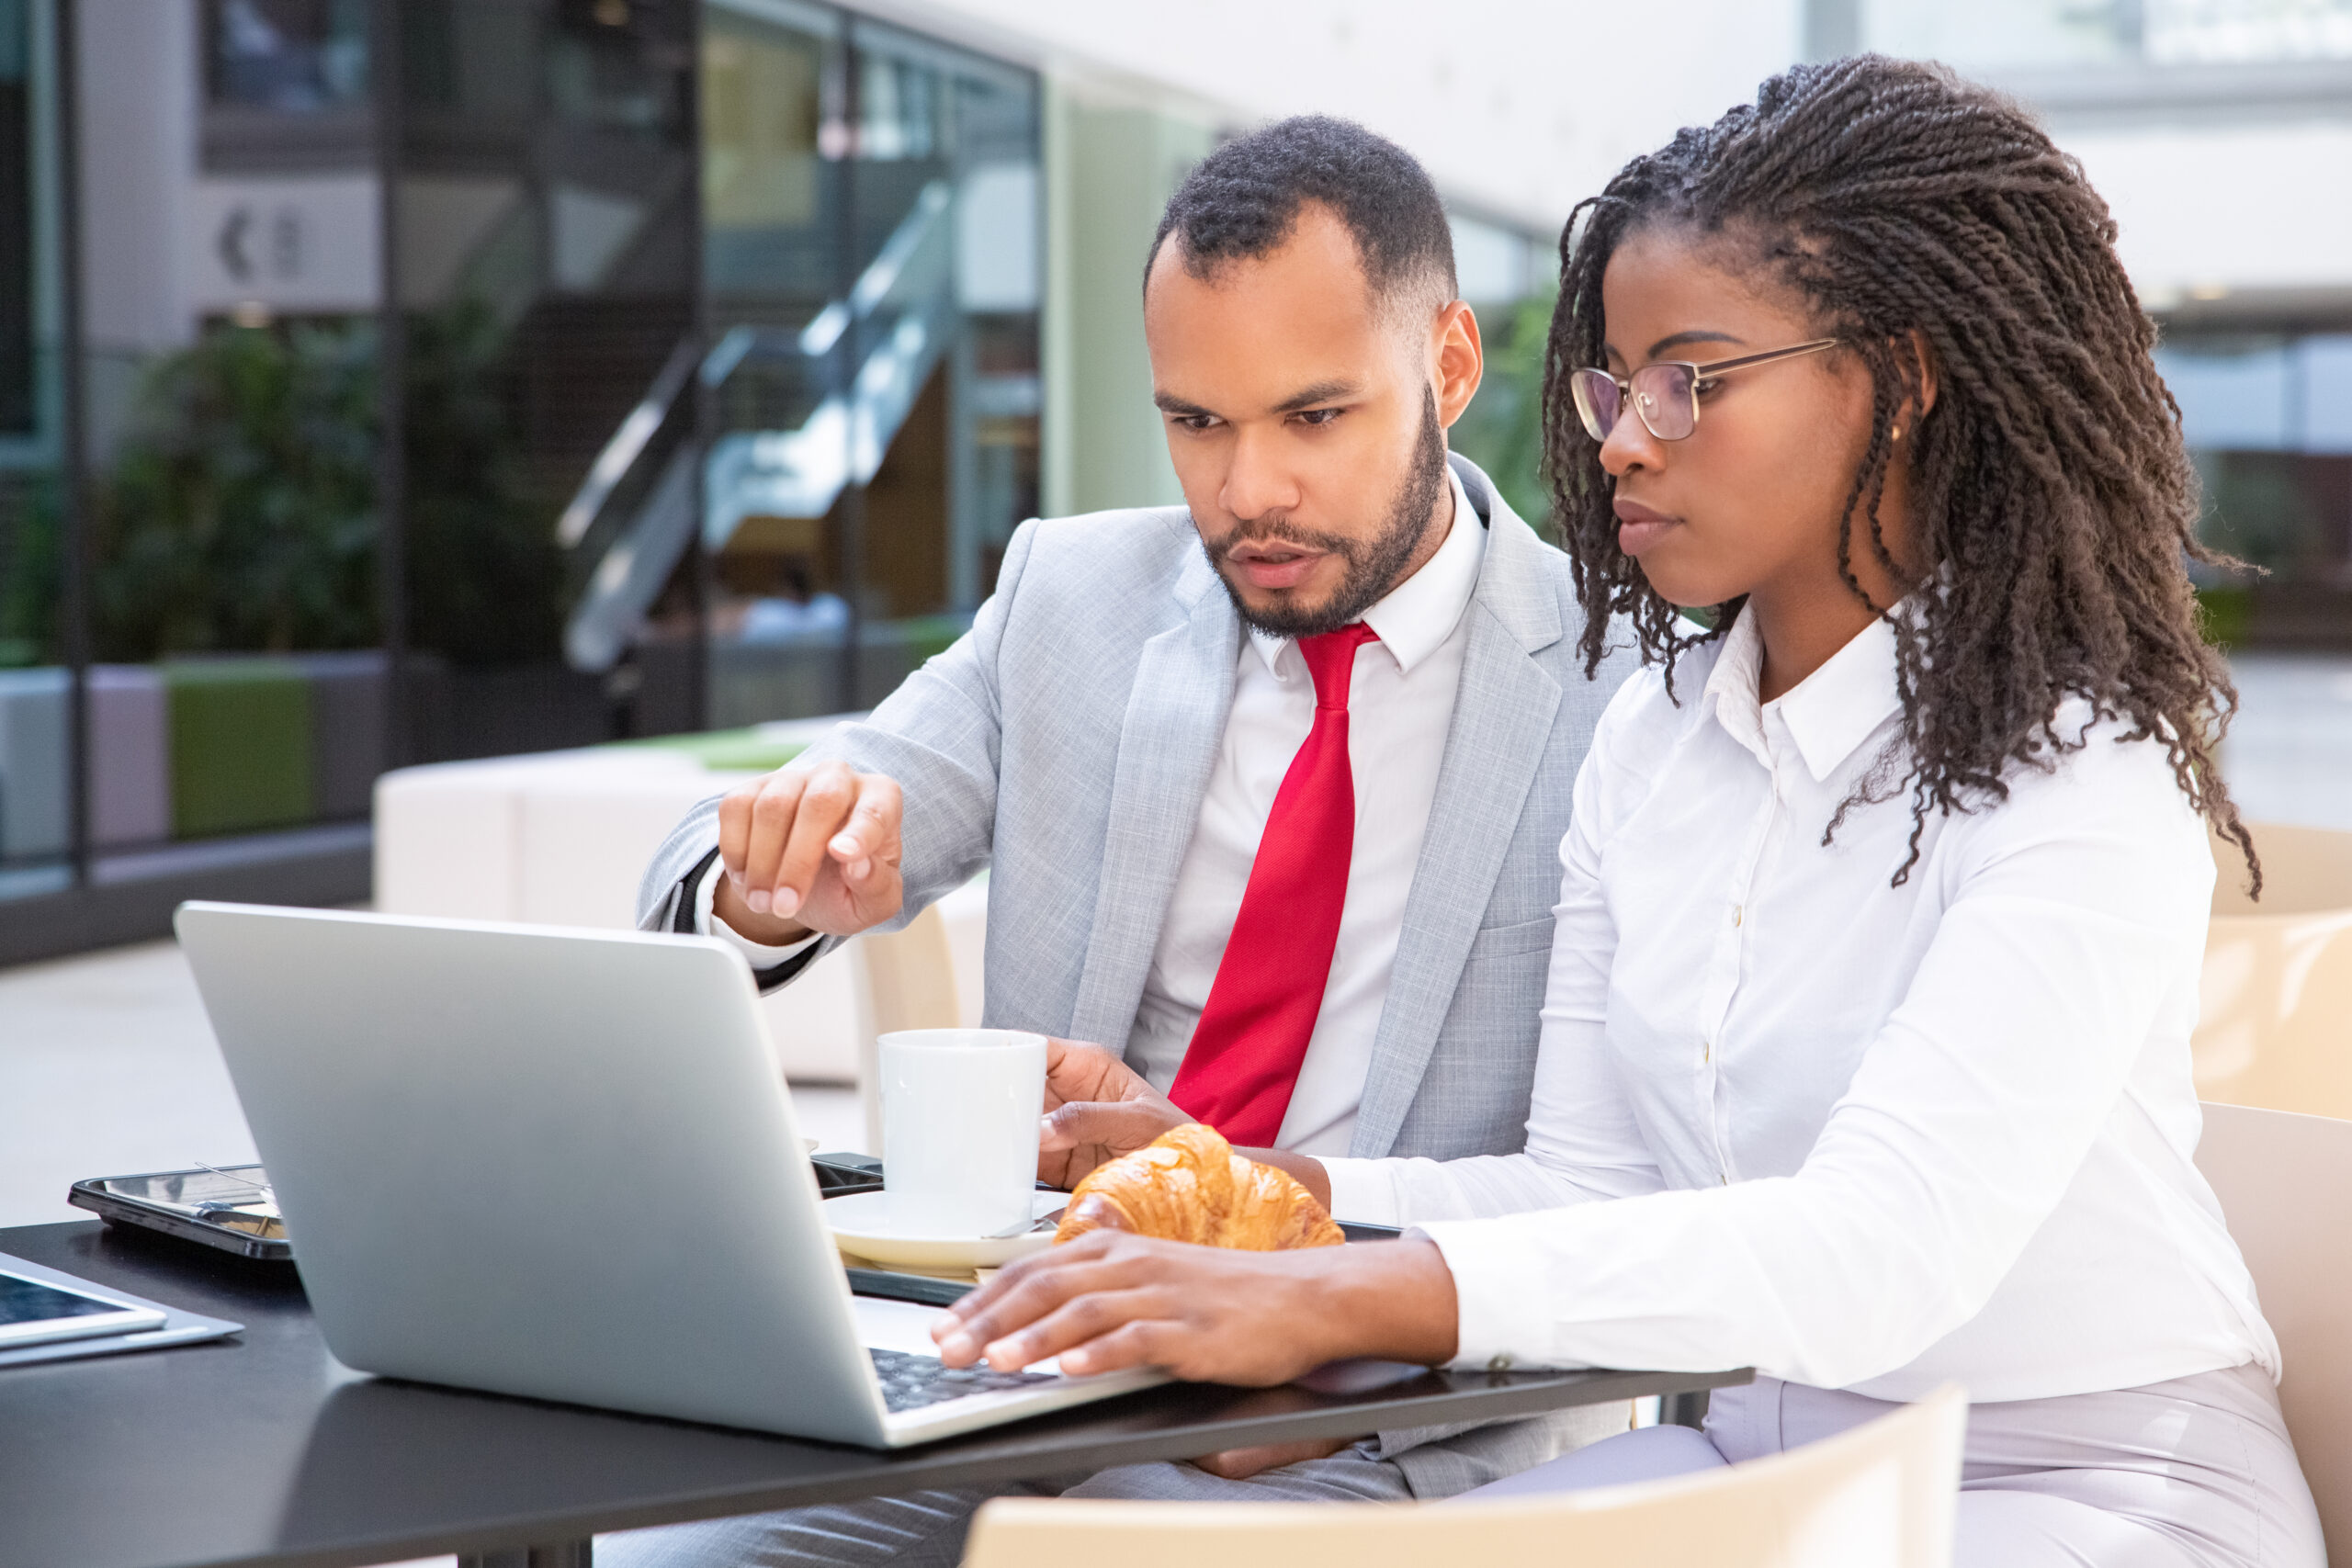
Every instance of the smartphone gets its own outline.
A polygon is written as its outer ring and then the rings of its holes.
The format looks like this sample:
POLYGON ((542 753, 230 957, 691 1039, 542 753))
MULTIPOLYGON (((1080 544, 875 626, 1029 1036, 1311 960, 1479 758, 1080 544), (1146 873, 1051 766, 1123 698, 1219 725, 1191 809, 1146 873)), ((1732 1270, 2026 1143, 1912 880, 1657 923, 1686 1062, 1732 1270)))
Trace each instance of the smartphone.
POLYGON ((879 1190, 883 1185, 881 1161, 873 1156, 852 1153, 811 1153, 810 1159, 817 1178, 820 1198, 830 1198, 855 1192, 879 1190))
POLYGON ((164 1326, 164 1314, 0 1270, 0 1349, 12 1349, 55 1341, 125 1334, 164 1326))

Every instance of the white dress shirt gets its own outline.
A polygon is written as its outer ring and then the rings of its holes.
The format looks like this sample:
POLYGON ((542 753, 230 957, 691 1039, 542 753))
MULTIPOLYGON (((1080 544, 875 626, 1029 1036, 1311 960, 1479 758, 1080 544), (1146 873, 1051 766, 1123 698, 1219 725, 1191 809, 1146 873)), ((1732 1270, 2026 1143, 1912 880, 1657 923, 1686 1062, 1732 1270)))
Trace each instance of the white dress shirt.
MULTIPOLYGON (((1433 558, 1363 615, 1379 639, 1357 649, 1351 691, 1349 753, 1357 807, 1340 936, 1315 1026, 1276 1145, 1315 1155, 1346 1153, 1360 1105, 1457 694, 1465 644, 1464 618, 1483 562, 1487 537, 1457 477, 1452 482, 1453 523, 1433 558)), ((1125 1062, 1164 1094, 1172 1084, 1211 990, 1275 795, 1313 721, 1316 692, 1303 657, 1291 640, 1251 631, 1238 651, 1234 698, 1193 835, 1182 863, 1125 1053, 1125 1062)))
POLYGON ((1459 1292, 1459 1362, 1707 1369, 1743 1365, 1793 1382, 1905 1400, 1955 1378, 1980 1402, 2130 1388, 2255 1360, 2277 1374, 2278 1350, 2213 1195, 2191 1161, 2201 1126, 2188 1051, 2213 871, 2204 827, 2177 787, 2162 747, 2069 703, 2057 726, 2071 744, 2048 770, 2010 767, 2007 799, 1927 822, 1908 878, 1893 886, 1913 821, 1891 750, 1901 738, 1891 628, 1876 623, 1791 693, 1758 707, 1759 642, 1745 616, 1720 643, 1684 656, 1675 705, 1654 669, 1628 681, 1603 718, 1577 784, 1525 1153, 1476 1160, 1330 1161, 1338 1209, 1418 1225, 1442 1249, 1459 1292), (1849 810, 1825 848, 1830 818, 1866 779, 1880 798, 1849 810))
MULTIPOLYGON (((1453 518, 1432 558, 1363 614, 1379 640, 1358 649, 1350 699, 1350 760, 1356 797, 1356 822, 1340 930, 1321 1007, 1277 1145, 1311 1154, 1343 1154, 1350 1145, 1453 710, 1465 645, 1464 616, 1483 565, 1487 532, 1450 468, 1453 518)), ((1238 651, 1234 698, 1195 830, 1180 869, 1125 1059, 1163 1094, 1172 1084, 1216 976, 1275 795, 1314 718, 1314 683, 1293 640, 1250 631, 1238 651)), ((716 861, 696 889, 695 929, 731 940, 757 970, 786 962, 819 939, 775 947, 752 942, 711 914, 718 867, 716 861)))

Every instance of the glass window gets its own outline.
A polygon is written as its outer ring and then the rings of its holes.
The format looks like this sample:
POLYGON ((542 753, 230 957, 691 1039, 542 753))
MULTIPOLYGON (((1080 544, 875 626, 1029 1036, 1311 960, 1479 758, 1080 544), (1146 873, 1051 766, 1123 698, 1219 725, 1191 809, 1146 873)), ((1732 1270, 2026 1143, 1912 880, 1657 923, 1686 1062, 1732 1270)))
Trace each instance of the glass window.
POLYGON ((691 534, 690 401, 671 393, 654 443, 625 441, 632 419, 695 333, 691 6, 634 0, 465 0, 403 8, 405 82, 395 278, 408 329, 404 395, 408 633, 413 652, 411 757, 420 761, 594 743, 622 735, 688 728, 695 720, 692 576, 673 571, 691 534), (568 660, 565 646, 585 607, 599 656, 568 660), (599 465, 622 447, 623 483, 598 488, 599 465), (607 561, 639 564, 608 593, 596 572, 607 561), (566 530, 590 491, 597 526, 566 530))
POLYGON ((1042 200, 1035 76, 809 0, 253 0, 71 7, 85 67, 77 127, 81 341, 60 344, 51 4, 0 0, 0 895, 91 896, 143 877, 339 856, 359 891, 373 780, 388 763, 535 750, 869 705, 969 624, 1015 525, 1037 509, 1042 200), (378 26, 398 39, 399 103, 375 100, 368 49, 378 26), (85 548, 92 568, 83 619, 61 623, 62 564, 85 548), (83 431, 74 485, 59 476, 69 383, 83 431), (87 714, 77 802, 70 718, 87 714), (388 604, 380 568, 397 548, 401 587, 388 604))
POLYGON ((727 0, 705 6, 703 120, 706 277, 717 344, 703 367, 716 417, 705 484, 704 544, 713 558, 709 717, 721 726, 870 705, 959 631, 989 588, 1012 528, 1036 510, 1041 224, 1035 76, 907 33, 775 0, 727 0))
POLYGON ((59 601, 65 542, 58 457, 57 344, 51 50, 42 15, 25 0, 0 0, 0 899, 58 891, 72 883, 70 716, 74 673, 66 667, 59 601))
POLYGON ((37 235, 47 227, 44 214, 36 214, 37 169, 41 156, 30 65, 29 21, 26 0, 7 0, 0 6, 0 441, 28 439, 39 434, 41 389, 38 344, 45 332, 39 299, 37 235))
POLYGON ((2112 0, 2090 5, 2073 0, 1981 0, 1965 7, 1930 0, 1861 0, 1860 47, 1914 57, 1939 59, 1966 70, 2097 66, 2144 62, 2168 65, 2244 63, 2352 58, 2352 0, 2112 0))
POLYGON ((84 640, 85 859, 91 886, 314 853, 364 857, 371 786, 386 758, 388 682, 379 615, 377 478, 379 194, 367 137, 366 6, 210 1, 175 7, 75 6, 76 47, 107 68, 81 72, 80 137, 82 493, 91 572, 84 640), (195 97, 201 116, 171 113, 195 97))
POLYGON ((2181 409, 2183 432, 2198 464, 2206 496, 2202 532, 2211 544, 2268 572, 2257 584, 2211 577, 2221 591, 2259 600, 2266 635, 2283 636, 2277 615, 2296 613, 2298 604, 2324 615, 2352 571, 2352 334, 2235 334, 2182 332, 2170 336, 2158 354, 2159 367, 2181 409))
POLYGON ((367 11, 365 0, 204 0, 205 83, 209 102, 299 116, 348 107, 363 101, 367 88, 367 11))

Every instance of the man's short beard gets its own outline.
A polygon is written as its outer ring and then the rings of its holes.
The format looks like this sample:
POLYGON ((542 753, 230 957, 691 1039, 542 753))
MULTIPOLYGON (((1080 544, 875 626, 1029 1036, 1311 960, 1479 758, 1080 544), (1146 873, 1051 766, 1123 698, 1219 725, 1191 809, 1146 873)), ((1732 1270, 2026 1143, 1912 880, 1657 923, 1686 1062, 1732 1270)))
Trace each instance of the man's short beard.
POLYGON ((1396 587, 1425 540, 1448 482, 1445 444, 1433 393, 1425 388, 1424 416, 1411 462, 1390 507, 1387 526, 1370 542, 1295 527, 1279 513, 1239 525, 1214 544, 1204 538, 1203 547, 1245 624, 1271 635, 1293 638, 1323 634, 1352 623, 1396 587), (1227 573, 1225 552, 1242 540, 1284 542, 1336 556, 1347 564, 1340 585, 1322 605, 1311 607, 1279 604, 1269 610, 1252 610, 1227 573))

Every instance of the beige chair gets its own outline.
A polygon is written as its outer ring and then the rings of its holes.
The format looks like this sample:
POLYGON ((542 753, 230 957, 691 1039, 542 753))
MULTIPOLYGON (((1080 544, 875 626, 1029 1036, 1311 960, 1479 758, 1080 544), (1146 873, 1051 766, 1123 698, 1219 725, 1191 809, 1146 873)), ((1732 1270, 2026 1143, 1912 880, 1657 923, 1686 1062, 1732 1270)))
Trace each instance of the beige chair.
POLYGON ((2352 1562, 2352 1122, 2238 1106, 2208 1104, 2197 1163, 2214 1189, 2255 1281, 2261 1306, 2280 1344, 2285 1371, 2280 1395, 2287 1425, 2318 1505, 2333 1562, 2352 1562))
POLYGON ((2266 874, 2266 890, 2258 904, 2245 897, 2244 863, 2234 846, 2216 840, 2217 881, 2201 982, 2201 1018, 2192 1043, 2195 1085, 2205 1100, 2352 1119, 2352 833, 2263 824, 2252 829, 2266 874))
POLYGON ((964 1560, 965 1568, 1037 1568, 1043 1564, 1117 1564, 1119 1568, 1449 1568, 1461 1564, 1629 1562, 1707 1564, 1709 1568, 1943 1568, 1950 1563, 1967 1406, 1962 1390, 1950 1385, 1917 1403, 1843 1434, 1786 1453, 1692 1476, 1562 1495, 1432 1505, 1339 1505, 1324 1503, 1165 1503, 999 1499, 980 1510, 964 1560))
POLYGON ((860 1094, 869 1152, 882 1150, 877 1035, 902 1030, 956 1027, 960 1020, 956 972, 947 927, 937 904, 928 907, 899 932, 867 932, 847 947, 855 955, 862 999, 858 1027, 860 1094))
POLYGON ((2236 846, 2216 838, 2211 841, 2218 873, 2211 912, 2217 917, 2321 913, 2352 908, 2352 832, 2272 823, 2248 823, 2265 870, 2265 890, 2258 902, 2247 897, 2245 860, 2236 846))

